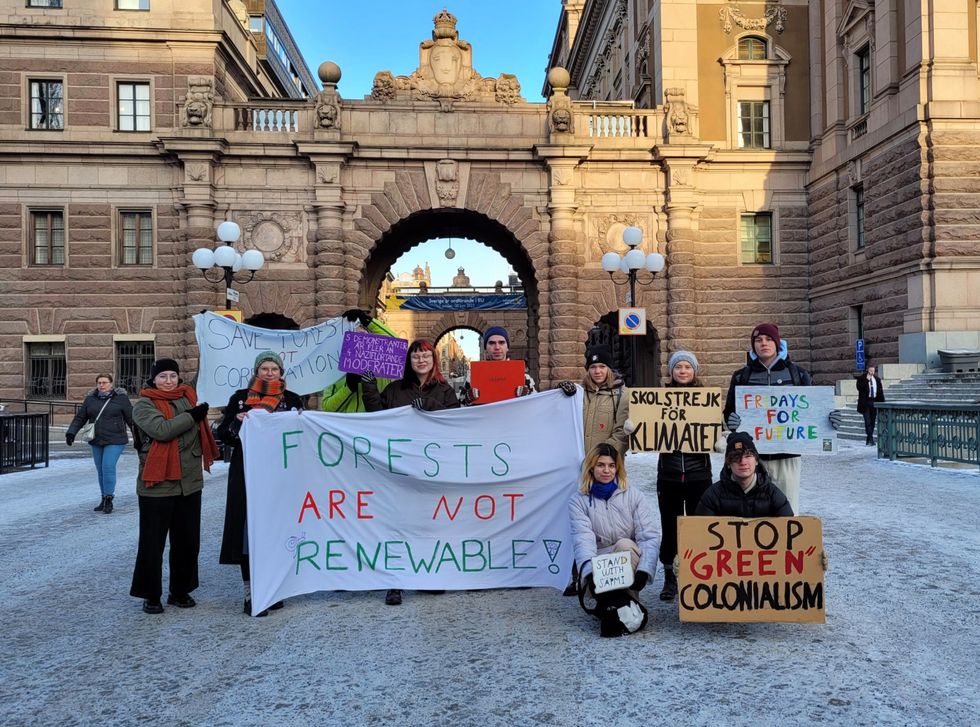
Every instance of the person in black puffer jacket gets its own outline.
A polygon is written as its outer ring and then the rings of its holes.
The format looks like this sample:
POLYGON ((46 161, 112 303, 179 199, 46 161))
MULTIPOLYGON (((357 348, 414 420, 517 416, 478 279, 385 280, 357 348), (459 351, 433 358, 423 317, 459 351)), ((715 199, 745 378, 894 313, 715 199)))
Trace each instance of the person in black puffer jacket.
POLYGON ((793 511, 785 495, 773 483, 761 462, 752 437, 746 432, 737 432, 729 437, 726 450, 725 466, 722 471, 720 479, 705 491, 694 514, 698 516, 726 516, 752 518, 793 516, 793 511))
MULTIPOLYGON (((681 452, 661 453, 658 459, 657 493, 663 536, 659 559, 664 566, 665 580, 659 599, 671 602, 677 595, 677 582, 671 566, 677 553, 677 517, 693 514, 704 492, 713 483, 710 454, 686 454, 681 452)), ((667 386, 684 387, 700 387, 699 375, 699 363, 695 355, 688 351, 677 351, 669 358, 668 365, 671 379, 667 386)))

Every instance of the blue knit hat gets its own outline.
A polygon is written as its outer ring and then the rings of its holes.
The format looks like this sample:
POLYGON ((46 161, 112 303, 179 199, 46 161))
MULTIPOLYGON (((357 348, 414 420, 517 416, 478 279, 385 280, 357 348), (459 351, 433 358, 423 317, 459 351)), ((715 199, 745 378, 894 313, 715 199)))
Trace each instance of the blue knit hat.
POLYGON ((483 335, 483 347, 486 348, 489 338, 496 335, 502 336, 506 341, 509 347, 510 344, 509 335, 506 329, 501 326, 492 326, 487 328, 483 335))
POLYGON ((689 351, 678 351, 671 355, 668 361, 668 373, 672 371, 676 364, 682 361, 687 361, 693 368, 696 375, 699 368, 699 363, 695 355, 689 351))

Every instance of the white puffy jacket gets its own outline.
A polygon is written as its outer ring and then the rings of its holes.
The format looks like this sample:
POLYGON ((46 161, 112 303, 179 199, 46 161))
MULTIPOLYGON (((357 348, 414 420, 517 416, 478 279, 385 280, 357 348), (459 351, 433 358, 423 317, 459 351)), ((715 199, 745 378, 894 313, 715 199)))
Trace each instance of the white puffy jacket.
POLYGON ((591 504, 589 495, 578 493, 572 497, 569 506, 575 558, 582 579, 592 571, 591 558, 596 555, 611 552, 614 544, 622 538, 631 539, 639 546, 641 553, 638 569, 648 573, 651 581, 655 576, 661 541, 661 524, 641 491, 629 487, 624 491, 618 490, 607 500, 592 498, 591 504))

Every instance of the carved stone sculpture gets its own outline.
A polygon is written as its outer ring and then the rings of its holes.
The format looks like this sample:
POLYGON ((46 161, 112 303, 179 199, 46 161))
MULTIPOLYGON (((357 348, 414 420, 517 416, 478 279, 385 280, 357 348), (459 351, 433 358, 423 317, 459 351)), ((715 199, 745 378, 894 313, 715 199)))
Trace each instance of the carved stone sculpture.
POLYGON ((184 104, 182 118, 182 127, 211 127, 212 123, 213 93, 213 79, 205 76, 189 76, 188 81, 188 91, 184 104))
POLYGON ((438 162, 436 166, 436 192, 439 199, 440 206, 445 207, 450 207, 455 206, 459 191, 458 170, 458 166, 455 161, 448 159, 443 159, 438 162))
POLYGON ((668 141, 673 142, 678 137, 685 139, 694 137, 697 133, 695 126, 697 109, 687 103, 684 88, 668 88, 664 91, 666 103, 666 116, 668 141))
POLYGON ((552 94, 548 101, 549 117, 549 128, 552 133, 573 133, 573 117, 571 101, 567 95, 566 91, 570 82, 569 73, 564 68, 556 67, 550 70, 547 77, 549 84, 552 88, 552 94))

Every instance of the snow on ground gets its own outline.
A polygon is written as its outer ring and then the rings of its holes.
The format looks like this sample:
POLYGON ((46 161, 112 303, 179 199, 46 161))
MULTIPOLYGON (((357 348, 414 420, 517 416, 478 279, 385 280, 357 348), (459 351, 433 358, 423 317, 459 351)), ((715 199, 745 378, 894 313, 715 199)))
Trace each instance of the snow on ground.
MULTIPOLYGON (((128 593, 137 538, 136 457, 130 450, 121 459, 115 514, 92 513, 99 495, 90 459, 77 457, 54 460, 49 468, 0 475, 0 601, 4 618, 0 647, 0 724, 337 725, 635 725, 652 721, 688 724, 975 724, 980 708, 975 660, 980 650, 980 477, 974 472, 877 461, 872 448, 845 444, 837 456, 804 458, 801 508, 822 518, 830 567, 826 579, 828 612, 826 625, 679 623, 675 607, 657 600, 661 578, 642 595, 652 615, 646 631, 621 639, 599 639, 597 625, 580 611, 576 601, 546 589, 457 592, 438 596, 408 592, 403 607, 385 607, 380 593, 320 593, 289 599, 284 609, 260 620, 244 617, 238 569, 217 565, 227 465, 217 464, 205 485, 199 607, 146 617, 128 593)), ((629 456, 630 480, 654 498, 655 454, 629 456)))

